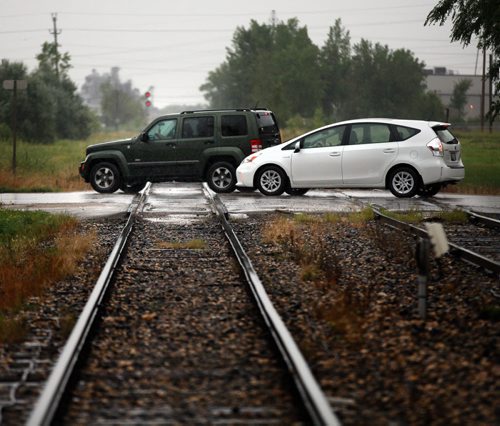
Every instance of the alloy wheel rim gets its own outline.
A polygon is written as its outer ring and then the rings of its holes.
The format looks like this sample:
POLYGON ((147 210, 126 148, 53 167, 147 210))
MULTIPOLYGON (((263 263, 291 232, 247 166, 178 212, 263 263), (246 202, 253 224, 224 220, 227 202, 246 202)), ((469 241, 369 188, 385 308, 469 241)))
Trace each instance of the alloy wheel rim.
POLYGON ((393 181, 394 187, 398 193, 402 194, 406 194, 410 192, 414 187, 415 183, 413 176, 408 172, 403 171, 398 173, 394 176, 393 181))
POLYGON ((114 182, 115 177, 113 171, 109 168, 105 167, 98 170, 95 176, 95 182, 97 186, 103 189, 106 189, 110 187, 114 182))
POLYGON ((261 184, 264 189, 269 192, 273 192, 275 191, 280 187, 281 183, 281 177, 279 173, 273 170, 269 170, 265 172, 264 172, 261 177, 261 184))
POLYGON ((231 184, 232 178, 232 174, 227 168, 221 167, 215 170, 213 174, 213 178, 212 180, 214 184, 217 188, 222 189, 226 188, 231 184))

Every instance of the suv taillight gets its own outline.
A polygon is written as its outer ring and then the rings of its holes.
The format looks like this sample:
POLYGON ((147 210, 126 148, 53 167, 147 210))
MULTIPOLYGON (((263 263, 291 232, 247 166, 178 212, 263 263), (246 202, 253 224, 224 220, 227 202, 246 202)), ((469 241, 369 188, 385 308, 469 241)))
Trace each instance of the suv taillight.
POLYGON ((263 149, 262 141, 259 139, 252 139, 251 141, 250 139, 251 148, 251 152, 254 153, 258 151, 263 149))

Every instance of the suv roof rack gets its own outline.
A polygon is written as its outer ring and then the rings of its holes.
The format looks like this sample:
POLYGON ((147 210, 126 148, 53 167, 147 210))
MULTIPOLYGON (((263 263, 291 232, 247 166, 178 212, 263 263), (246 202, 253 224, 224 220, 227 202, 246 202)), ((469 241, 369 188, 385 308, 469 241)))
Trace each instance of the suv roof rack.
POLYGON ((239 111, 263 110, 264 111, 269 109, 264 107, 260 107, 258 108, 239 108, 219 109, 209 109, 189 110, 183 111, 179 114, 187 114, 201 112, 210 112, 239 111))

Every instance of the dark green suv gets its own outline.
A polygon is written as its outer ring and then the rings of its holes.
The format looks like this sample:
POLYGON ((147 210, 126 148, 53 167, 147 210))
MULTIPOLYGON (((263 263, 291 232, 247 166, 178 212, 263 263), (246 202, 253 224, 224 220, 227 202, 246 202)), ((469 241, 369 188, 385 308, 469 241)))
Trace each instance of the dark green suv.
POLYGON ((266 109, 235 109, 233 110, 206 110, 188 111, 162 116, 154 120, 135 138, 92 145, 87 147, 85 160, 81 163, 79 171, 84 180, 90 183, 95 190, 102 193, 111 193, 121 189, 126 192, 136 192, 142 189, 147 181, 158 182, 177 180, 182 181, 206 181, 214 192, 232 192, 236 185, 236 168, 245 157, 261 149, 281 143, 280 133, 277 121, 273 113, 266 109))

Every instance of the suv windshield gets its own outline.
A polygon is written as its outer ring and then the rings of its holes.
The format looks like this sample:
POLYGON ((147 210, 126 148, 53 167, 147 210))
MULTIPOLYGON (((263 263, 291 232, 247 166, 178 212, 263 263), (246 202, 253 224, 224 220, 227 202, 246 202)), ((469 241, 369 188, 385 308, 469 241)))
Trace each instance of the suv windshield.
POLYGON ((274 117, 271 112, 260 112, 256 114, 258 126, 263 132, 268 133, 274 133, 278 132, 278 128, 275 122, 274 117))

